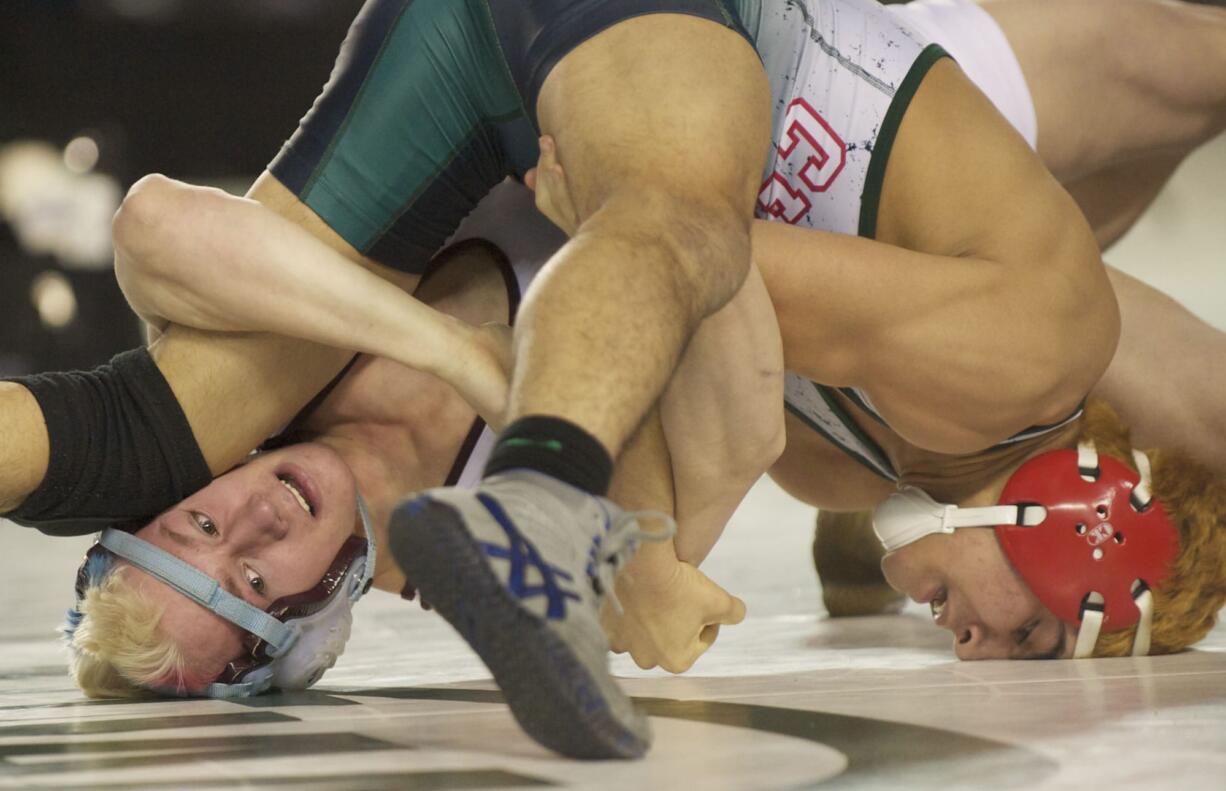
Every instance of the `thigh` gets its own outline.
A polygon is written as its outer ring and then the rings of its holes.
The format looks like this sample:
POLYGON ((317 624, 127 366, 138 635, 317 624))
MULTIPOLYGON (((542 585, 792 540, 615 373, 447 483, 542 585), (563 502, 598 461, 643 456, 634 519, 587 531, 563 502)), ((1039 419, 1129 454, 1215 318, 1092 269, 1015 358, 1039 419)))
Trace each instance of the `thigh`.
POLYGON ((1064 182, 1121 162, 1178 149, 1186 152, 1221 129, 1226 120, 1226 14, 1220 9, 1198 8, 1190 3, 1155 0, 985 0, 982 7, 997 21, 1017 56, 1033 97, 1038 123, 1038 150, 1050 169, 1064 182))
POLYGON ((769 89, 762 65, 749 41, 736 31, 699 17, 664 13, 634 17, 611 26, 562 57, 544 81, 536 107, 542 132, 554 135, 580 218, 585 220, 617 195, 644 196, 633 200, 644 223, 673 226, 683 223, 687 214, 708 208, 743 216, 746 233, 767 150, 770 127, 769 89))
POLYGON ((1118 270, 1108 269, 1123 316, 1120 344, 1109 368, 1090 394, 1107 400, 1130 427, 1135 447, 1179 447, 1220 474, 1226 471, 1226 404, 1221 395, 1226 386, 1226 334, 1205 322, 1160 291, 1118 270))

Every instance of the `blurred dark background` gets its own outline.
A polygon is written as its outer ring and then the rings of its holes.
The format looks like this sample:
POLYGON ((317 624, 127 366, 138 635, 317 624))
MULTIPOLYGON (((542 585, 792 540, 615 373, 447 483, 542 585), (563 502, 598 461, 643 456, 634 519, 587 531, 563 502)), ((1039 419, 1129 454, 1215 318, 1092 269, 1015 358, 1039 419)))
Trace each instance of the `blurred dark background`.
POLYGON ((112 278, 109 250, 109 216, 128 185, 150 171, 240 191, 265 167, 325 82, 343 36, 361 0, 5 0, 0 6, 0 261, 0 376, 43 370, 90 367, 140 343, 139 330, 112 278))

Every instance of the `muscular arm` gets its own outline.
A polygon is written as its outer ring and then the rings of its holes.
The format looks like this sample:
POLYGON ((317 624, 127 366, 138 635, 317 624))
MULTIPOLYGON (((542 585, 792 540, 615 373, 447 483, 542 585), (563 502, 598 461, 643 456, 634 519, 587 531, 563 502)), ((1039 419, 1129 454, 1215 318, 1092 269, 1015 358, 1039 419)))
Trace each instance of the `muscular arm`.
POLYGON ((1048 289, 1026 288, 1034 276, 992 260, 926 254, 861 238, 760 221, 754 227, 754 252, 778 314, 787 368, 825 385, 864 388, 895 431, 912 443, 937 452, 960 453, 978 451, 1033 425, 1060 421, 1072 411, 1098 375, 1098 371, 1074 370, 1054 354, 1070 342, 1068 325, 1034 318, 1043 307, 1035 303, 1048 289))
MULTIPOLYGON (((202 331, 170 324, 149 351, 180 403, 211 471, 216 475, 232 467, 263 440, 282 426, 340 371, 351 353, 298 339, 260 333, 233 334, 202 331)), ((269 174, 264 173, 253 186, 247 196, 311 232, 327 244, 356 261, 362 258, 269 174)))
MULTIPOLYGON (((210 470, 215 474, 228 470, 271 433, 280 427, 340 370, 350 353, 296 339, 258 333, 213 333, 170 324, 148 350, 181 407, 210 470)), ((53 450, 42 411, 30 391, 18 384, 0 382, 0 511, 13 511, 43 484, 53 450)), ((289 219, 303 225, 333 247, 357 255, 274 180, 264 176, 253 188, 249 196, 289 219)))
POLYGON ((506 383, 500 359, 477 328, 428 307, 408 294, 418 279, 339 252, 306 229, 257 202, 151 175, 134 186, 116 219, 116 275, 134 309, 157 327, 169 321, 203 330, 223 332, 261 331, 304 339, 332 347, 375 354, 435 375, 454 385, 479 412, 497 424, 505 399, 506 383))
POLYGON ((24 387, 16 383, 0 382, 0 470, 5 471, 0 477, 0 513, 12 511, 24 501, 38 486, 46 474, 49 454, 48 436, 41 411, 33 395, 24 387))
MULTIPOLYGON (((998 163, 988 193, 963 197, 957 180, 949 185, 944 207, 928 208, 938 197, 909 193, 910 184, 933 182, 924 141, 941 132, 946 120, 933 118, 934 109, 967 99, 956 81, 950 93, 914 103, 893 156, 882 215, 883 234, 898 245, 760 220, 753 225, 753 251, 778 316, 787 368, 826 385, 862 387, 900 435, 922 448, 958 454, 980 450, 1033 425, 1056 422, 1070 414, 1105 368, 1118 328, 1118 314, 1103 275, 1101 262, 1083 222, 1067 220, 1075 207, 1020 141, 1004 130, 962 153, 980 173, 993 158, 998 163), (975 208, 993 193, 1028 197, 1003 207, 975 208), (966 218, 969 231, 953 219, 966 218)), ((552 145, 545 144, 539 170, 530 176, 540 209, 564 230, 573 231, 579 218, 552 145)), ((933 68, 947 82, 956 77, 933 68)))

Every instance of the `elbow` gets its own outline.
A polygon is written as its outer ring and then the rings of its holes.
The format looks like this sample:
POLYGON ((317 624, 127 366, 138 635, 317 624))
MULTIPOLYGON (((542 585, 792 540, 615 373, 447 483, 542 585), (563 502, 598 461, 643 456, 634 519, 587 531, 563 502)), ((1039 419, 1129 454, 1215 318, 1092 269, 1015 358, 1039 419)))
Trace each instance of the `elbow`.
POLYGON ((786 446, 786 431, 783 410, 772 410, 772 420, 768 428, 762 432, 757 449, 757 459, 753 471, 753 477, 755 481, 773 467, 783 454, 786 446))
POLYGON ((190 233, 195 223, 186 219, 201 207, 193 207, 195 199, 186 185, 159 174, 151 174, 142 178, 130 188, 112 222, 116 277, 125 292, 141 283, 175 280, 177 276, 175 250, 184 243, 184 234, 190 233))
POLYGON ((783 409, 777 408, 762 411, 751 420, 738 427, 735 441, 731 443, 732 455, 724 459, 721 472, 729 480, 748 486, 755 482, 771 468, 782 455, 786 444, 786 436, 783 409))
POLYGON ((1063 247, 1050 262, 1052 272, 1049 276, 1046 297, 1052 309, 1047 317, 1051 322, 1040 335, 1046 339, 1043 363, 1044 376, 1037 377, 1039 387, 1033 396, 1041 407, 1037 422, 1047 424, 1064 419, 1086 396, 1102 377, 1115 354, 1121 332, 1121 320, 1119 306, 1099 251, 1087 229, 1085 237, 1063 247))
POLYGON ((159 174, 150 174, 139 180, 130 188, 113 219, 112 230, 116 248, 122 251, 136 252, 148 247, 152 238, 164 227, 173 192, 176 188, 176 182, 159 174))

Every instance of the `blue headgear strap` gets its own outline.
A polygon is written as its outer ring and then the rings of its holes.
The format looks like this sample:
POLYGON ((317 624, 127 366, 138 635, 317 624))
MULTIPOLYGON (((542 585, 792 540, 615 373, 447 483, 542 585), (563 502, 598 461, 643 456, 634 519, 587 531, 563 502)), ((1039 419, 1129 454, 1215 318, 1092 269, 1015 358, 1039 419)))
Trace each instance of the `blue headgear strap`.
POLYGON ((113 528, 103 530, 100 542, 106 549, 123 558, 219 616, 262 639, 279 652, 290 636, 290 630, 282 623, 265 612, 223 589, 219 582, 171 554, 139 538, 113 528))
MULTIPOLYGON (((229 622, 265 641, 269 647, 269 655, 277 656, 290 648, 297 632, 271 615, 225 590, 218 581, 173 555, 135 536, 109 527, 101 535, 100 542, 107 550, 128 561, 229 622)), ((357 506, 367 541, 367 563, 357 595, 366 592, 374 573, 376 547, 370 517, 363 498, 358 494, 357 506)))

